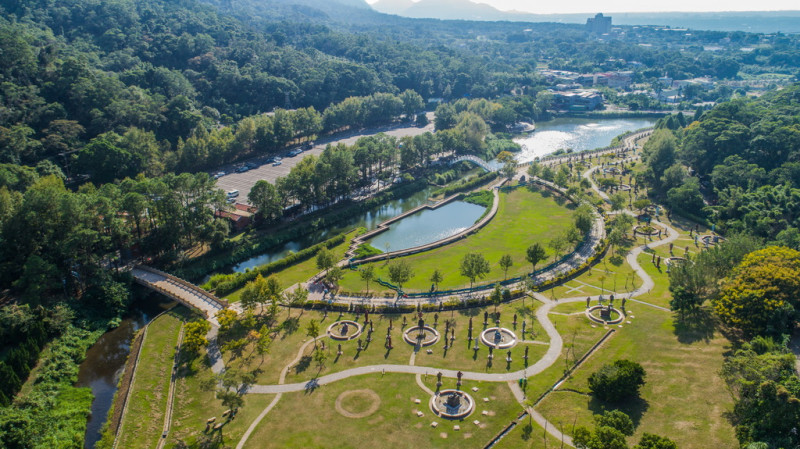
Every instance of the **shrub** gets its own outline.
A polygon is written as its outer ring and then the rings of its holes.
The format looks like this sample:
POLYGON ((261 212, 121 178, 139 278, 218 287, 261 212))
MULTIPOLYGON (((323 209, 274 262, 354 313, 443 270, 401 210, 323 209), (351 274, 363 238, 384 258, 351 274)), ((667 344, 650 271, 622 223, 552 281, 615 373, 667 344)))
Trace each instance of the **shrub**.
POLYGON ((382 251, 378 249, 367 243, 361 243, 356 249, 354 254, 356 259, 361 259, 377 255, 382 253, 382 251))
POLYGON ((622 359, 609 364, 604 365, 589 377, 589 387, 591 391, 598 399, 609 402, 620 402, 632 397, 638 396, 639 389, 645 382, 645 372, 643 367, 638 363, 622 359))
POLYGON ((474 204, 486 207, 491 207, 493 202, 493 195, 491 191, 487 190, 480 190, 482 191, 473 192, 467 195, 463 199, 463 201, 474 204))

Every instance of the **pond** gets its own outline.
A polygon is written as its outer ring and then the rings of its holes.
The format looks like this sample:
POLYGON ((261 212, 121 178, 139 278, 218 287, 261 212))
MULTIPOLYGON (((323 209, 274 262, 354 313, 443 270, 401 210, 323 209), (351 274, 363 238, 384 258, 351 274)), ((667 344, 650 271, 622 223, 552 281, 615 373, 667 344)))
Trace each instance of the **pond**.
POLYGON ((382 222, 426 203, 434 188, 429 187, 399 199, 393 200, 363 213, 358 214, 345 222, 310 234, 301 239, 294 240, 262 254, 253 257, 231 267, 228 272, 243 272, 261 265, 273 262, 284 257, 291 251, 296 252, 326 239, 355 228, 363 226, 368 230, 374 229, 382 222))
POLYGON ((517 143, 526 147, 517 156, 517 161, 521 163, 528 162, 561 149, 571 149, 576 152, 591 150, 608 146, 615 137, 625 132, 653 126, 657 120, 650 118, 603 119, 583 118, 557 118, 550 121, 537 123, 535 132, 513 139, 517 143))
POLYGON ((482 215, 486 209, 482 206, 460 201, 455 201, 435 209, 427 209, 420 211, 391 224, 389 229, 379 234, 367 242, 372 246, 382 251, 397 251, 431 243, 448 237, 458 233, 472 226, 482 215))

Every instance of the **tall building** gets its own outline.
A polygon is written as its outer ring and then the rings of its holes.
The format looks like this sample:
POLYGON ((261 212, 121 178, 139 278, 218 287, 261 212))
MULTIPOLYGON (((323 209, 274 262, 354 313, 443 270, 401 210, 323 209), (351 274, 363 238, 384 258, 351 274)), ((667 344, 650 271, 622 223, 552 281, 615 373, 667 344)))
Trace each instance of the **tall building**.
POLYGON ((594 18, 588 18, 586 24, 586 28, 588 32, 599 34, 606 34, 610 33, 611 29, 612 22, 612 18, 604 16, 602 13, 598 13, 594 18))

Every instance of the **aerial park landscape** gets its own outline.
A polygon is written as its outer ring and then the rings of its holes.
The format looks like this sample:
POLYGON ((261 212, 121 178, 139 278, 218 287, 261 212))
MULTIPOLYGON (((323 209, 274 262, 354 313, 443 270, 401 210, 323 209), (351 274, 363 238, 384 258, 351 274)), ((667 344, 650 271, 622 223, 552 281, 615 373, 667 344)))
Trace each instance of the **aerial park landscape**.
POLYGON ((601 13, 579 0, 553 6, 508 0, 389 1, 379 0, 31 0, 0 3, 0 449, 506 448, 647 449, 800 449, 800 36, 796 32, 798 11, 749 11, 753 5, 674 4, 687 12, 660 12, 666 6, 618 0, 601 13))
MULTIPOLYGON (((202 381, 228 370, 250 376, 234 419, 215 417, 208 434, 240 447, 262 447, 267 438, 280 448, 306 441, 319 446, 336 445, 336 435, 313 432, 313 420, 338 421, 354 435, 365 425, 385 443, 400 447, 418 445, 447 446, 449 439, 473 439, 512 447, 572 443, 571 437, 561 431, 565 421, 551 422, 537 408, 550 409, 566 391, 560 387, 574 380, 583 366, 603 364, 602 349, 629 332, 643 339, 648 329, 637 328, 640 322, 651 324, 669 317, 662 283, 669 263, 682 259, 673 244, 695 253, 704 247, 691 242, 686 227, 656 215, 648 226, 656 232, 644 232, 630 220, 623 245, 631 253, 624 259, 600 242, 606 235, 605 215, 610 224, 617 214, 634 214, 627 208, 611 211, 607 193, 596 186, 600 179, 616 180, 624 193, 633 189, 619 180, 629 175, 651 130, 628 135, 619 147, 538 162, 547 168, 574 167, 572 175, 590 185, 580 197, 600 199, 603 203, 592 209, 591 230, 564 255, 565 248, 547 248, 533 277, 525 252, 530 243, 551 241, 573 225, 578 205, 564 189, 530 175, 525 164, 509 177, 479 190, 493 194, 485 225, 471 233, 469 228, 449 243, 432 242, 431 248, 411 248, 412 255, 396 254, 390 258, 362 264, 346 258, 336 261, 345 269, 339 284, 345 292, 324 292, 322 271, 294 288, 308 288, 310 302, 301 311, 265 311, 263 305, 245 309, 241 297, 229 309, 251 315, 250 320, 284 320, 263 353, 256 338, 221 312, 207 314, 213 321, 207 357, 218 362, 210 366, 202 360, 205 353, 162 358, 167 367, 175 362, 177 391, 193 393, 168 397, 181 411, 180 426, 170 432, 176 440, 196 429, 182 423, 201 422, 203 417, 188 412, 202 381), (487 260, 497 260, 506 252, 513 254, 510 272, 487 265, 480 286, 469 288, 464 274, 455 272, 466 254, 479 254, 486 247, 487 260), (407 263, 413 269, 402 290, 388 282, 391 264, 407 263), (428 288, 433 270, 456 279, 428 288), (361 273, 373 271, 371 290, 361 273), (393 440, 391 429, 408 427, 393 440), (309 423, 289 425, 284 419, 309 423)), ((164 409, 150 404, 143 410, 128 409, 121 422, 122 435, 151 433, 140 426, 151 425, 136 413, 165 413, 164 409), (137 432, 124 431, 126 424, 136 426, 137 432)), ((590 425, 592 415, 574 413, 572 425, 590 425)), ((147 389, 147 380, 140 377, 131 387, 147 389)))

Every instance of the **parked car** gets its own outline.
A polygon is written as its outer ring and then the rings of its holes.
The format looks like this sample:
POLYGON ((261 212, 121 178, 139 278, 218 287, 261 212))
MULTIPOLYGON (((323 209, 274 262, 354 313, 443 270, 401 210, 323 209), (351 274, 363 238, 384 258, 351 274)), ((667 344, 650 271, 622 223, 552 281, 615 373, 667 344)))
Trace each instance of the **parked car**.
POLYGON ((282 164, 282 161, 278 160, 277 160, 272 163, 272 166, 278 166, 282 164))
POLYGON ((250 168, 246 166, 242 166, 236 169, 237 174, 238 173, 243 173, 248 171, 249 169, 250 168))

